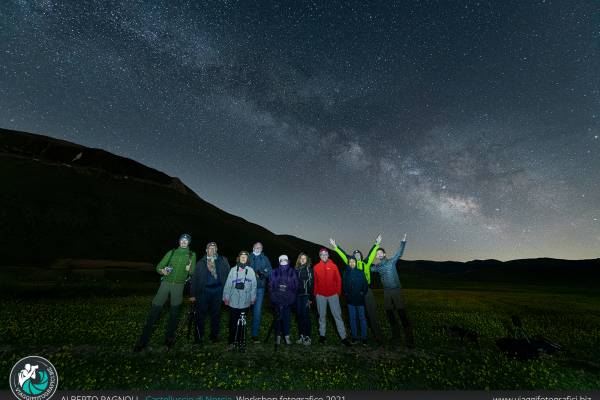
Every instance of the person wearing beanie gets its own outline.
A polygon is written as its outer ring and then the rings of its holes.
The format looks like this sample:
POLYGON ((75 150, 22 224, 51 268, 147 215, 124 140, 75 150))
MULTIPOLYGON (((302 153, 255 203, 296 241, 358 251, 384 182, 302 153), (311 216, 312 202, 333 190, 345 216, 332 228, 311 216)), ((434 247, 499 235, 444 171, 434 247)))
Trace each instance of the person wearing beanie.
POLYGON ((250 306, 254 304, 256 300, 257 282, 255 272, 250 266, 249 253, 245 251, 241 251, 238 256, 236 264, 230 271, 224 286, 223 295, 223 303, 230 308, 229 329, 229 333, 228 342, 230 350, 234 348, 235 334, 238 320, 242 312, 247 315, 250 306))
POLYGON ((258 242, 254 244, 252 254, 250 254, 250 265, 255 272, 257 279, 257 292, 256 301, 252 308, 252 326, 251 335, 254 343, 260 343, 259 337, 259 331, 262 312, 262 307, 265 291, 267 286, 267 282, 270 276, 272 269, 270 261, 263 251, 263 247, 262 243, 258 242))
POLYGON ((369 287, 364 272, 357 268, 357 259, 353 256, 348 257, 348 265, 343 277, 343 289, 347 302, 351 329, 352 343, 356 343, 358 339, 357 319, 360 321, 361 335, 361 340, 363 345, 367 345, 367 323, 365 315, 365 295, 369 287))
POLYGON ((296 300, 296 295, 298 288, 298 277, 296 271, 290 267, 287 255, 281 255, 279 258, 279 267, 273 270, 269 282, 269 287, 270 301, 275 310, 275 323, 274 327, 276 339, 276 345, 281 344, 281 338, 284 337, 286 346, 292 344, 290 337, 291 308, 296 300))
POLYGON ((179 239, 179 247, 175 249, 168 251, 157 265, 156 271, 161 277, 161 282, 158 290, 154 298, 141 336, 134 347, 134 352, 139 352, 147 346, 154 327, 159 318, 163 307, 167 300, 170 300, 169 320, 167 326, 165 337, 165 344, 169 349, 175 344, 175 334, 178 324, 179 312, 183 299, 183 294, 185 283, 189 275, 193 275, 196 262, 196 254, 189 247, 192 237, 188 234, 182 234, 179 239))
POLYGON ((314 301, 313 290, 314 292, 314 274, 310 259, 305 253, 300 253, 296 261, 295 267, 298 277, 299 282, 296 300, 296 309, 299 337, 297 344, 311 345, 311 324, 310 307, 314 301))
MULTIPOLYGON (((381 235, 378 235, 373 245, 368 253, 366 262, 363 260, 362 253, 358 250, 354 250, 353 255, 356 260, 356 268, 363 271, 370 289, 365 293, 365 310, 375 341, 382 344, 382 332, 377 314, 377 303, 372 289, 371 270, 371 266, 376 257, 376 253, 379 248, 381 241, 381 235)), ((347 266, 348 264, 348 260, 350 256, 336 243, 335 239, 331 238, 330 241, 336 252, 347 266)))
POLYGON ((342 292, 342 284, 340 274, 338 268, 335 263, 329 259, 329 251, 323 247, 319 252, 320 261, 314 267, 314 291, 319 317, 319 327, 320 343, 323 344, 326 340, 326 327, 327 307, 328 305, 335 322, 338 333, 344 345, 349 346, 351 345, 347 337, 340 306, 339 297, 342 292))
POLYGON ((401 336, 395 315, 395 312, 397 312, 403 327, 406 344, 407 348, 414 348, 415 346, 411 323, 408 318, 403 300, 401 296, 401 286, 396 266, 397 261, 402 257, 406 244, 406 239, 407 235, 405 234, 401 242, 398 250, 392 258, 388 259, 383 248, 378 248, 375 262, 371 268, 371 272, 379 272, 384 292, 384 309, 389 320, 392 336, 396 335, 401 336))
POLYGON ((191 281, 191 296, 190 301, 194 302, 195 310, 195 319, 194 342, 197 344, 202 344, 204 335, 204 326, 207 315, 210 317, 210 339, 213 343, 218 341, 220 327, 221 311, 221 304, 226 280, 230 270, 230 266, 226 257, 222 256, 217 253, 218 248, 216 242, 209 242, 206 247, 206 254, 197 262, 194 274, 191 281))

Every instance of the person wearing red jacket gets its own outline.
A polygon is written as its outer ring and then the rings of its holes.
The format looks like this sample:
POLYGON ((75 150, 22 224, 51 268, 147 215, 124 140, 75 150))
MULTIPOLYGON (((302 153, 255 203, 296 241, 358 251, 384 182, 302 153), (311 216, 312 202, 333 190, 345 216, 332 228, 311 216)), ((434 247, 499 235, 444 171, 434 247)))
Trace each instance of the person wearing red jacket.
POLYGON ((342 280, 337 265, 329 259, 329 254, 327 249, 323 248, 319 251, 320 262, 313 267, 314 275, 314 291, 319 317, 319 324, 320 344, 325 343, 326 335, 326 314, 328 304, 335 322, 338 332, 343 344, 347 346, 351 345, 347 337, 340 306, 339 297, 342 292, 342 280))

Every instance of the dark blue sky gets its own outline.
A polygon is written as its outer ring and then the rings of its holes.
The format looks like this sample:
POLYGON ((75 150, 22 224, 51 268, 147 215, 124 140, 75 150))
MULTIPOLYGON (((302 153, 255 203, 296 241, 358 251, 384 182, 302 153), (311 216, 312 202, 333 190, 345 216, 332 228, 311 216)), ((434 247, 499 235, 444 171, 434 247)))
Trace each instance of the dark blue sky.
POLYGON ((600 254, 600 5, 595 1, 537 1, 259 2, 108 2, 4 1, 0 7, 0 123, 1 127, 43 134, 114 152, 178 177, 209 202, 279 233, 288 233, 323 244, 332 235, 345 247, 367 250, 372 239, 382 231, 386 248, 394 248, 403 233, 408 233, 407 259, 466 260, 476 258, 509 259, 531 257, 593 258, 600 254))

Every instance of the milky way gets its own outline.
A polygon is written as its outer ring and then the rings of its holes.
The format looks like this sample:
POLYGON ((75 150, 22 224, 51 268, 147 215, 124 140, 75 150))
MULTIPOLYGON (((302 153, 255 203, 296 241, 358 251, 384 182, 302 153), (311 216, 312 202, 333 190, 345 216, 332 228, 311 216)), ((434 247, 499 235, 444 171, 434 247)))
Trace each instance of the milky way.
POLYGON ((0 127, 43 134, 102 149, 131 158, 183 180, 205 200, 278 233, 291 234, 323 244, 333 235, 343 247, 367 250, 372 239, 382 231, 386 248, 394 248, 403 233, 408 233, 407 259, 463 260, 487 258, 507 259, 533 257, 592 258, 600 255, 600 6, 594 1, 372 2, 278 2, 257 4, 243 1, 194 2, 107 2, 3 1, 0 7, 0 127))

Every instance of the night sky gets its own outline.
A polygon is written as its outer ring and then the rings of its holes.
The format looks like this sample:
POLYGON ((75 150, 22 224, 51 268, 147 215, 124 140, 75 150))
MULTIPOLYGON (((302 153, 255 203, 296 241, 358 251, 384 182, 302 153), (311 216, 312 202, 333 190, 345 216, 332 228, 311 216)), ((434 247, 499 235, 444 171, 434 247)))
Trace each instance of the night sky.
POLYGON ((251 1, 186 2, 69 2, 8 0, 0 4, 0 126, 60 138, 125 156, 177 177, 208 202, 272 230, 324 244, 332 234, 344 248, 366 250, 380 231, 389 253, 408 232, 407 259, 462 260, 495 258, 502 260, 533 257, 590 258, 600 257, 600 4, 596 1, 376 1, 265 2, 258 5, 251 1))

